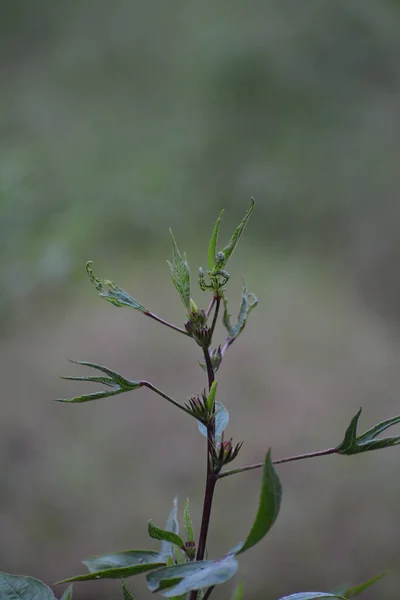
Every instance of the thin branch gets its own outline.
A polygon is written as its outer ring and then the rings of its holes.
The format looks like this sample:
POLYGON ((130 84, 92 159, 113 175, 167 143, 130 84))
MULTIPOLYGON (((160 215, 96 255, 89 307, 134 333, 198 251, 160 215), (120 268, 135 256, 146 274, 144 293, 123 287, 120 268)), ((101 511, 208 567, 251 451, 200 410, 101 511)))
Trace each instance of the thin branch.
POLYGON ((179 327, 174 325, 163 319, 159 317, 153 313, 147 310, 143 313, 147 316, 164 325, 186 336, 189 336, 188 332, 185 330, 179 327))
POLYGON ((214 305, 216 300, 216 296, 214 294, 212 298, 212 299, 207 309, 206 314, 207 319, 208 319, 212 309, 214 305))
POLYGON ((208 599, 215 587, 216 586, 212 586, 208 588, 203 597, 203 600, 208 600, 208 599))
POLYGON ((217 321, 220 307, 221 299, 221 297, 219 296, 214 296, 216 304, 212 323, 211 328, 211 336, 213 335, 217 321))
POLYGON ((176 401, 147 381, 140 381, 141 384, 159 395, 175 406, 191 416, 191 417, 196 418, 191 411, 184 406, 180 404, 176 401))
MULTIPOLYGON (((337 453, 336 448, 330 448, 325 450, 286 457, 281 459, 276 459, 272 461, 272 464, 279 464, 297 461, 310 458, 333 454, 337 453)), ((255 463, 257 464, 249 465, 236 469, 225 471, 218 475, 218 479, 239 473, 260 468, 263 467, 264 463, 255 463)))

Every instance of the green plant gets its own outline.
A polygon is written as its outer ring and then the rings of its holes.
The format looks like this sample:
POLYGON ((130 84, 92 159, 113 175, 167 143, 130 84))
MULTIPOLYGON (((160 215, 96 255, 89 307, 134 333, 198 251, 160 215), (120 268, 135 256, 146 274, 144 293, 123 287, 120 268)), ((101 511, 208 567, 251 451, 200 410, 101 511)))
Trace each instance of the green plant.
MULTIPOLYGON (((226 268, 254 208, 254 200, 226 246, 221 250, 216 249, 223 211, 219 216, 214 227, 208 249, 208 269, 199 269, 198 282, 201 289, 212 295, 207 309, 198 309, 192 297, 190 273, 186 255, 181 255, 171 231, 173 257, 170 266, 173 282, 186 310, 186 321, 183 328, 171 324, 151 312, 114 283, 95 276, 90 261, 86 266, 89 278, 102 298, 118 307, 131 307, 195 342, 201 349, 204 362, 200 364, 207 377, 207 389, 191 398, 183 405, 148 381, 127 379, 109 368, 92 362, 70 361, 97 371, 95 375, 69 376, 64 379, 93 382, 103 385, 104 390, 58 401, 65 403, 84 403, 146 387, 197 421, 198 430, 206 439, 206 474, 203 509, 199 537, 195 537, 190 512, 189 499, 185 503, 183 513, 183 536, 179 534, 178 507, 176 498, 165 527, 161 528, 148 521, 148 532, 150 537, 160 542, 159 550, 131 550, 99 555, 83 561, 89 573, 65 579, 59 584, 102 579, 120 579, 125 600, 134 598, 125 583, 126 578, 145 573, 150 591, 181 600, 208 599, 215 587, 228 581, 237 573, 238 557, 258 543, 269 531, 279 514, 282 492, 281 483, 274 465, 332 454, 351 455, 400 444, 400 436, 383 438, 376 437, 393 425, 400 422, 400 416, 383 421, 362 434, 356 433, 361 408, 351 421, 340 444, 324 450, 273 460, 269 448, 263 462, 231 469, 226 468, 240 453, 242 442, 234 443, 232 439, 225 439, 224 435, 229 419, 227 408, 218 400, 216 374, 229 348, 243 331, 250 313, 257 305, 257 298, 243 285, 241 304, 237 321, 233 325, 228 309, 226 289, 230 276, 226 268), (206 558, 207 539, 215 487, 224 478, 255 469, 263 469, 259 504, 253 525, 247 537, 217 560, 206 558), (220 315, 227 334, 223 345, 214 345, 215 326, 220 315)), ((0 600, 28 599, 33 600, 54 600, 53 591, 34 578, 0 573, 0 600)), ((305 592, 290 595, 280 600, 311 600, 319 598, 351 599, 381 577, 380 575, 366 583, 336 592, 305 592)), ((234 592, 234 600, 243 598, 243 586, 239 585, 234 592)), ((63 593, 62 600, 69 600, 72 596, 72 586, 63 593)))

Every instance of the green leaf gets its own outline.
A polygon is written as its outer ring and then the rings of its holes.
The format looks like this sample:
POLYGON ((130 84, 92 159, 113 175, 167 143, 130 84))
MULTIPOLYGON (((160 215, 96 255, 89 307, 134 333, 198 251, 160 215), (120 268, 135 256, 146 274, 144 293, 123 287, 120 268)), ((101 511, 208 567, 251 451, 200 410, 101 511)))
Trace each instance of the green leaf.
POLYGON ((39 580, 31 577, 26 576, 14 575, 3 572, 0 572, 0 600, 55 600, 54 594, 49 587, 39 580))
POLYGON ((211 415, 214 409, 216 392, 218 383, 215 379, 212 383, 207 399, 207 407, 210 413, 211 415))
POLYGON ((106 300, 116 306, 119 307, 127 306, 138 310, 142 312, 146 312, 145 307, 120 288, 112 281, 97 278, 94 274, 92 269, 93 261, 86 262, 86 270, 91 282, 99 292, 100 297, 106 300))
POLYGON ((157 540, 168 542, 168 543, 177 545, 180 548, 184 548, 184 542, 179 535, 171 531, 169 531, 156 527, 150 520, 148 523, 148 532, 150 537, 157 540))
POLYGON ((304 592, 300 593, 297 593, 286 596, 279 599, 280 600, 315 600, 320 599, 318 600, 334 598, 342 600, 347 600, 342 596, 338 595, 329 593, 321 592, 304 592))
POLYGON ((258 298, 252 293, 248 293, 246 284, 243 281, 242 299, 237 322, 235 326, 232 326, 230 319, 231 316, 228 311, 228 306, 227 299, 223 295, 224 310, 223 323, 228 332, 229 338, 233 341, 238 337, 245 327, 249 313, 258 305, 258 298))
POLYGON ((190 562, 185 564, 172 567, 162 568, 147 575, 146 577, 150 591, 155 592, 163 589, 162 594, 166 597, 172 597, 184 594, 191 591, 224 583, 234 576, 239 565, 233 555, 229 555, 219 560, 213 561, 204 561, 190 562))
POLYGON ((72 599, 73 587, 71 584, 65 591, 61 599, 62 600, 70 600, 72 599))
POLYGON ((347 600, 354 597, 358 595, 366 589, 384 577, 386 573, 384 572, 372 578, 366 582, 357 586, 350 588, 348 588, 343 594, 347 600))
POLYGON ((134 600, 134 597, 130 591, 127 587, 124 580, 121 581, 122 585, 124 600, 134 600))
POLYGON ((340 454, 347 455, 351 455, 378 449, 389 447, 400 444, 400 436, 375 439, 378 435, 393 425, 400 423, 400 416, 393 417, 379 423, 361 435, 357 435, 357 429, 358 421, 362 411, 361 407, 352 419, 345 433, 343 441, 336 447, 336 451, 340 454))
POLYGON ((222 264, 217 267, 222 270, 226 265, 234 250, 245 227, 249 219, 254 208, 254 199, 252 198, 249 208, 247 210, 243 219, 239 225, 235 230, 228 244, 222 251, 224 256, 224 260, 222 264))
POLYGON ((194 542, 195 540, 192 520, 189 508, 189 498, 187 498, 185 503, 184 510, 184 517, 183 515, 185 533, 187 542, 194 542))
MULTIPOLYGON (((168 517, 165 529, 166 531, 174 534, 179 537, 179 525, 177 517, 178 511, 177 497, 175 497, 173 501, 173 507, 168 517)), ((166 560, 174 555, 174 542, 163 540, 161 545, 161 549, 160 556, 162 560, 166 560)))
POLYGON ((147 550, 128 550, 115 553, 108 553, 92 557, 84 560, 83 563, 88 569, 92 573, 103 570, 129 567, 139 565, 160 563, 160 556, 158 552, 147 550))
POLYGON ((271 450, 269 449, 264 463, 260 499, 257 514, 251 530, 246 540, 235 549, 234 553, 239 554, 247 550, 259 542, 268 532, 274 523, 278 515, 280 508, 282 492, 282 487, 278 476, 271 461, 271 450))
POLYGON ((173 283, 187 311, 190 312, 190 273, 188 263, 186 259, 186 255, 182 256, 179 251, 171 229, 170 228, 171 239, 172 237, 173 255, 173 260, 172 264, 168 261, 167 261, 171 270, 173 283))
POLYGON ((144 564, 128 567, 109 569, 102 570, 84 575, 80 575, 57 582, 58 584, 63 583, 104 579, 120 579, 144 573, 165 566, 166 562, 160 562, 156 563, 152 563, 144 564))
MULTIPOLYGON (((227 410, 223 404, 219 402, 215 402, 215 416, 214 414, 215 421, 215 442, 218 443, 222 440, 223 433, 227 426, 229 422, 229 414, 227 410)), ((207 428, 204 424, 199 421, 197 421, 198 428, 200 432, 204 437, 208 438, 207 428)))
POLYGON ((124 378, 118 373, 108 368, 101 365, 85 361, 78 361, 70 360, 71 363, 89 367, 100 371, 109 376, 85 376, 81 377, 69 376, 63 376, 62 379, 78 381, 86 381, 100 383, 112 389, 95 392, 76 397, 63 399, 58 398, 54 399, 59 402, 80 403, 107 397, 133 390, 142 387, 143 383, 139 381, 131 381, 124 378))
POLYGON ((243 600, 244 594, 244 586, 243 582, 239 582, 241 583, 238 583, 233 593, 232 600, 243 600))
POLYGON ((217 244, 220 225, 224 210, 223 208, 215 224, 210 241, 208 251, 208 264, 209 270, 213 270, 215 265, 216 255, 216 248, 217 244))

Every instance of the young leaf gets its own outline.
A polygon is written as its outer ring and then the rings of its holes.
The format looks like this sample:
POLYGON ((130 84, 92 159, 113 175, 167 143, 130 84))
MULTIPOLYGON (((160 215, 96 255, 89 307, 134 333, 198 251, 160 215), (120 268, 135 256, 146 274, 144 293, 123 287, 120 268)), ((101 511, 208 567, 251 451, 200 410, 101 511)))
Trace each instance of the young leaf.
POLYGON ((224 208, 220 214, 215 224, 212 235, 210 241, 208 251, 208 267, 210 271, 214 268, 216 257, 216 248, 221 220, 224 212, 224 208))
POLYGON ((106 374, 108 376, 85 376, 81 377, 69 376, 64 376, 60 378, 64 379, 78 381, 86 381, 100 383, 112 388, 111 390, 105 390, 71 398, 63 399, 54 399, 59 402, 80 403, 107 397, 133 390, 142 387, 143 383, 139 381, 131 381, 124 378, 118 373, 108 368, 101 365, 85 361, 78 361, 70 360, 72 363, 93 368, 106 374))
MULTIPOLYGON (((228 424, 229 420, 229 414, 227 410, 222 403, 216 401, 215 406, 215 416, 214 414, 215 422, 215 441, 217 445, 222 439, 222 435, 228 424)), ((207 427, 199 421, 197 421, 198 428, 200 432, 203 436, 207 438, 207 427)))
POLYGON ((134 597, 130 591, 127 587, 124 580, 121 581, 122 585, 124 600, 134 600, 134 597))
POLYGON ((347 600, 357 596, 366 589, 378 581, 385 576, 385 572, 383 572, 371 579, 364 583, 354 587, 350 588, 348 588, 343 594, 347 600))
POLYGON ((71 584, 65 591, 62 597, 61 596, 61 600, 70 600, 72 599, 73 587, 71 584))
POLYGON ((278 476, 271 461, 271 450, 269 449, 264 463, 260 499, 257 514, 251 530, 246 540, 235 548, 234 554, 239 554, 247 550, 259 542, 267 533, 274 523, 278 515, 281 503, 282 487, 278 476))
POLYGON ((224 308, 223 323, 228 332, 229 339, 231 343, 238 337, 245 327, 247 319, 250 313, 258 304, 258 298, 252 293, 248 293, 246 284, 243 281, 243 286, 242 299, 237 322, 235 326, 232 326, 230 319, 230 315, 228 311, 228 304, 225 296, 223 296, 224 308))
POLYGON ((243 600, 244 594, 244 586, 243 582, 239 582, 241 583, 238 583, 234 591, 232 598, 232 600, 243 600))
POLYGON ((151 519, 148 523, 148 533, 151 538, 177 545, 180 548, 184 548, 184 542, 179 535, 171 531, 164 530, 159 528, 152 524, 151 519))
POLYGON ((186 259, 186 255, 182 256, 179 251, 171 229, 170 228, 171 239, 172 237, 173 255, 173 260, 172 264, 168 261, 167 261, 171 270, 173 282, 184 305, 188 312, 190 312, 191 303, 190 290, 190 273, 188 263, 186 259))
POLYGON ((80 575, 57 582, 59 584, 80 581, 85 581, 103 579, 120 579, 144 573, 161 567, 165 567, 166 563, 164 562, 160 562, 156 563, 140 564, 134 566, 108 569, 97 571, 84 575, 80 575))
POLYGON ((345 455, 351 455, 392 446, 400 444, 400 436, 375 439, 378 435, 393 425, 400 423, 400 416, 391 418, 379 423, 361 435, 357 435, 357 429, 358 421, 362 411, 361 407, 351 421, 346 431, 343 441, 336 448, 337 453, 345 455))
POLYGON ((106 300, 116 306, 119 307, 127 306, 138 310, 142 312, 146 312, 145 307, 120 288, 112 281, 97 278, 94 274, 92 269, 93 261, 86 262, 86 270, 91 282, 99 292, 100 297, 106 300))
POLYGON ((187 498, 185 503, 184 510, 184 526, 186 538, 186 542, 194 542, 195 540, 193 526, 190 512, 189 507, 189 498, 187 498))
POLYGON ((88 568, 90 573, 94 573, 100 571, 117 568, 122 568, 146 564, 155 564, 160 562, 160 556, 158 552, 147 550, 128 550, 115 553, 109 553, 92 557, 81 562, 88 568))
POLYGON ((338 595, 329 593, 321 592, 300 592, 302 593, 297 593, 286 596, 279 599, 280 600, 322 600, 326 599, 328 600, 333 598, 341 600, 347 600, 342 596, 338 595))
POLYGON ((150 591, 155 592, 160 590, 163 596, 168 597, 172 597, 184 594, 191 591, 224 583, 234 576, 239 565, 233 555, 229 555, 219 560, 213 561, 204 561, 190 562, 179 566, 163 568, 148 574, 146 577, 150 591))
POLYGON ((245 227, 249 219, 254 208, 254 199, 252 198, 249 208, 247 210, 243 219, 239 225, 235 230, 228 244, 222 251, 224 258, 223 263, 217 267, 222 270, 226 265, 234 250, 245 227))
POLYGON ((56 600, 53 593, 48 586, 39 580, 31 577, 9 574, 4 572, 0 572, 0 600, 56 600))
POLYGON ((216 392, 218 383, 215 379, 212 384, 208 395, 207 402, 207 406, 210 413, 211 414, 212 414, 214 409, 216 392))
MULTIPOLYGON (((165 529, 168 532, 178 535, 179 533, 179 525, 177 517, 178 510, 177 497, 175 497, 173 501, 173 507, 168 517, 165 529)), ((166 560, 173 555, 174 551, 174 544, 167 540, 163 540, 161 545, 161 549, 160 556, 162 560, 166 560)))

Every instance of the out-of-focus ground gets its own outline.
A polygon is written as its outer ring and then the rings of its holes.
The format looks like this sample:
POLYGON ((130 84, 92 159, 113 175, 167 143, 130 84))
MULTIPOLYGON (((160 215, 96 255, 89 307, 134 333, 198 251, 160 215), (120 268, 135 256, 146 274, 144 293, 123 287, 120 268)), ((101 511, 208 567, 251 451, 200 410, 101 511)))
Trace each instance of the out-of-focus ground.
MULTIPOLYGON (((110 550, 148 547, 147 519, 162 525, 176 494, 182 504, 189 495, 198 532, 204 476, 204 441, 188 419, 145 390, 89 404, 69 406, 52 402, 52 398, 88 391, 88 386, 58 380, 58 374, 83 374, 66 357, 103 363, 129 377, 147 379, 182 401, 205 386, 198 349, 186 339, 127 309, 116 309, 99 299, 84 277, 84 262, 93 259, 98 275, 111 278, 156 313, 182 326, 184 318, 164 260, 171 256, 168 226, 172 226, 181 249, 187 250, 195 281, 196 266, 205 266, 208 239, 217 214, 226 207, 221 237, 225 243, 254 195, 257 209, 229 266, 233 276, 229 284, 232 312, 239 306, 241 275, 261 300, 240 340, 230 349, 219 373, 219 396, 231 413, 228 435, 245 441, 237 465, 261 460, 270 445, 274 458, 338 444, 351 418, 362 405, 361 428, 400 413, 400 311, 399 96, 400 6, 390 0, 231 2, 60 2, 19 0, 2 5, 0 23, 0 320, 1 331, 0 510, 0 569, 41 577, 48 583, 83 571, 80 559, 110 550)), ((355 584, 387 569, 389 574, 367 598, 396 599, 400 582, 399 557, 400 453, 396 448, 355 457, 327 457, 278 467, 284 489, 282 511, 268 538, 242 558, 239 579, 245 579, 247 598, 272 600, 297 590, 334 588, 343 583, 355 584)), ((247 534, 257 507, 260 475, 257 471, 222 480, 217 490, 208 554, 217 557, 247 534)), ((75 600, 121 598, 117 583, 76 584, 75 600)), ((137 598, 150 597, 139 578, 127 581, 137 598)), ((194 290, 197 305, 207 305, 207 294, 194 290)), ((229 598, 228 584, 214 593, 216 598, 229 598)))

